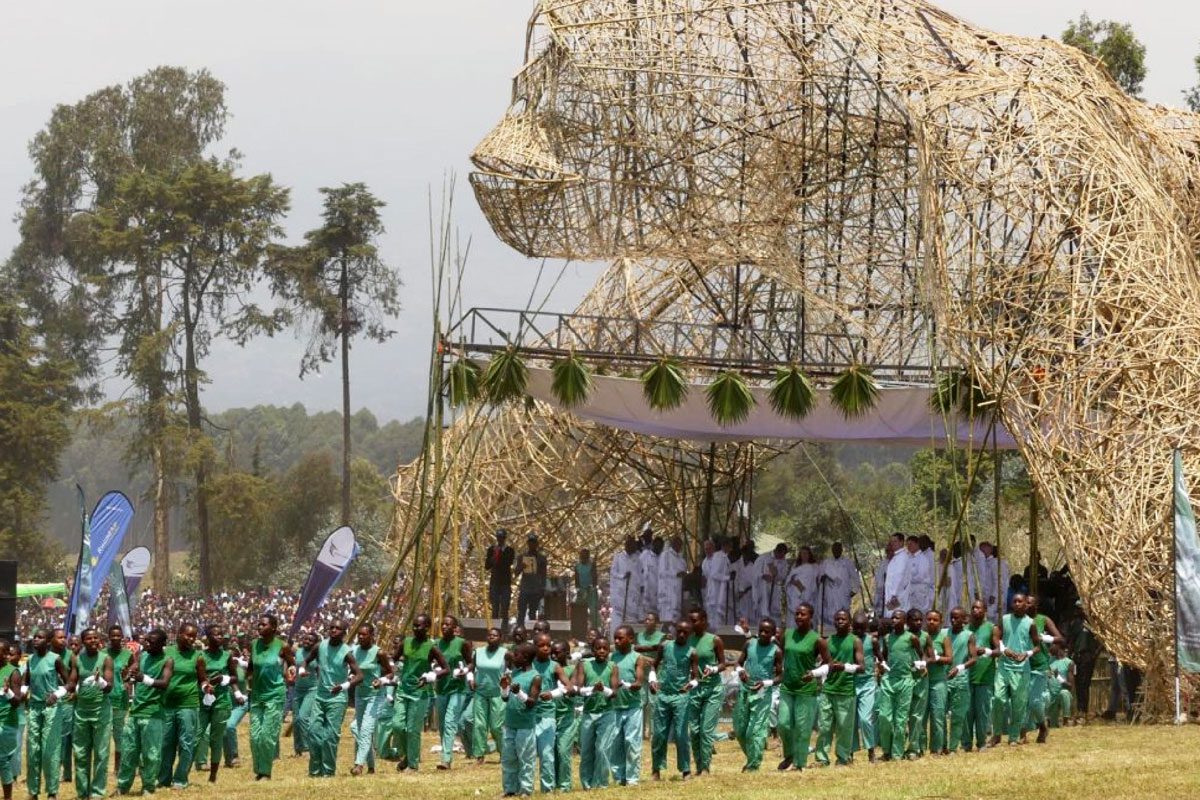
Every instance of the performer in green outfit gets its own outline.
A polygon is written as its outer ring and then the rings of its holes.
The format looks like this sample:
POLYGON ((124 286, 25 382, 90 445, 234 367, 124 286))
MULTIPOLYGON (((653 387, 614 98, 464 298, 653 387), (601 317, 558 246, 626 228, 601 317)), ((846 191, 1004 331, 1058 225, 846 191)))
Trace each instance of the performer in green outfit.
MULTIPOLYGON (((942 616, 939 611, 931 610, 926 613, 926 632, 931 639, 930 646, 931 652, 927 667, 928 677, 928 697, 927 704, 929 753, 938 755, 947 753, 947 708, 948 686, 947 680, 950 667, 954 662, 952 642, 949 630, 942 627, 942 616)), ((923 725, 921 731, 923 741, 926 731, 923 725)))
POLYGON ((562 692, 554 696, 555 712, 555 790, 560 791, 570 791, 572 787, 572 759, 574 747, 578 740, 579 722, 582 711, 582 700, 575 689, 575 676, 579 664, 570 662, 570 648, 566 642, 560 641, 552 644, 551 657, 559 666, 564 685, 557 688, 562 692))
MULTIPOLYGON (((250 688, 249 716, 250 720, 249 735, 255 779, 259 780, 271 778, 274 759, 277 754, 288 682, 294 680, 296 671, 294 654, 290 646, 278 636, 278 620, 273 614, 262 614, 259 619, 259 637, 251 643, 247 680, 250 688)), ((341 719, 336 720, 340 730, 341 719)))
POLYGON ((645 682, 644 660, 634 649, 635 632, 631 626, 623 625, 616 630, 614 637, 614 651, 611 660, 619 678, 616 696, 612 699, 613 717, 613 751, 611 756, 614 781, 620 786, 635 785, 639 782, 642 747, 643 717, 641 690, 645 682))
POLYGON ((913 690, 908 722, 908 742, 905 754, 905 759, 916 759, 922 756, 926 745, 929 685, 929 667, 933 657, 931 637, 925 628, 925 617, 920 609, 914 608, 909 610, 906 619, 908 631, 919 637, 920 649, 912 668, 913 690))
POLYGON ((500 697, 499 681, 505 669, 508 650, 501 646, 502 633, 499 627, 493 627, 488 629, 485 647, 473 651, 473 669, 468 675, 468 685, 474 692, 473 707, 473 740, 472 753, 481 765, 487 752, 489 734, 493 739, 498 751, 502 748, 503 735, 502 730, 504 705, 500 697))
POLYGON ((830 656, 825 641, 812 629, 813 611, 811 604, 801 602, 794 612, 795 627, 786 631, 783 636, 783 669, 779 711, 779 731, 783 752, 783 759, 777 768, 781 771, 791 769, 802 770, 806 765, 810 747, 811 734, 817 711, 817 697, 820 686, 819 679, 828 675, 830 656))
POLYGON ((186 788, 189 784, 189 777, 194 760, 199 724, 200 686, 208 681, 203 656, 195 646, 197 627, 190 623, 184 623, 178 628, 175 644, 167 648, 167 657, 171 659, 173 666, 171 680, 163 699, 164 720, 159 779, 159 787, 186 788))
POLYGON ((967 627, 974 639, 976 649, 972 656, 974 662, 968 670, 971 698, 963 750, 972 751, 972 741, 976 749, 986 748, 990 728, 992 708, 992 697, 996 668, 996 654, 991 645, 994 626, 986 617, 986 603, 982 600, 976 600, 972 605, 970 622, 967 627))
POLYGON ((310 632, 304 632, 300 638, 300 646, 296 653, 297 675, 294 685, 293 702, 294 706, 293 719, 293 743, 294 753, 298 756, 308 752, 307 738, 308 722, 312 707, 313 692, 317 684, 316 670, 309 671, 307 664, 308 655, 314 651, 318 643, 318 637, 310 632))
POLYGON ((119 773, 121 761, 121 745, 125 720, 129 705, 129 696, 120 677, 125 673, 133 654, 125 645, 124 633, 120 625, 115 624, 108 627, 108 645, 105 651, 113 663, 114 685, 107 696, 111 709, 111 737, 114 762, 114 773, 119 773))
POLYGON ((1002 730, 1007 729, 1010 746, 1017 744, 1027 715, 1030 680, 1030 659, 1034 653, 1035 623, 1026 613, 1026 596, 1018 592, 1012 599, 1012 612, 1002 616, 1002 625, 992 630, 992 648, 1000 653, 1000 661, 995 674, 992 712, 993 734, 990 744, 994 746, 1000 743, 1002 730))
POLYGON ((971 741, 971 733, 968 721, 971 704, 971 687, 969 679, 969 672, 976 662, 976 640, 973 632, 966 627, 967 613, 960 607, 954 607, 950 613, 951 623, 949 633, 951 652, 951 665, 947 673, 946 685, 949 716, 949 736, 941 753, 946 754, 957 751, 959 747, 969 748, 971 741))
POLYGON ((880 649, 879 638, 876 631, 871 626, 865 613, 859 612, 854 615, 852 629, 862 644, 863 661, 861 669, 854 674, 856 728, 854 732, 854 750, 866 749, 869 763, 875 763, 876 759, 875 749, 877 742, 875 713, 878 678, 876 674, 876 665, 879 660, 880 649))
POLYGON ((449 673, 445 658, 429 635, 431 621, 428 614, 419 613, 413 621, 413 635, 398 641, 392 655, 399 674, 395 699, 393 734, 402 750, 401 759, 397 764, 397 771, 419 770, 421 751, 420 736, 429 707, 433 686, 437 679, 449 673))
MULTIPOLYGON (((459 627, 458 619, 452 615, 447 615, 441 621, 441 637, 436 644, 450 668, 450 673, 438 678, 436 688, 436 705, 442 751, 438 770, 451 769, 454 741, 463 727, 463 721, 469 695, 466 682, 466 676, 473 661, 472 644, 456 633, 459 627)), ((470 746, 464 735, 464 751, 470 753, 470 746)))
POLYGON ((535 655, 530 668, 539 676, 541 689, 534 709, 535 715, 534 742, 535 756, 540 763, 540 788, 543 793, 553 792, 556 782, 556 746, 557 714, 556 701, 564 695, 567 678, 558 662, 552 659, 552 641, 549 632, 536 632, 533 638, 535 655))
POLYGON ((696 776, 710 771, 717 722, 723 701, 723 687, 720 674, 725 668, 724 646, 721 639, 708 631, 708 617, 705 609, 695 608, 687 615, 693 632, 689 643, 696 653, 699 676, 699 685, 690 691, 689 727, 692 752, 696 766, 696 776))
POLYGON ((40 629, 33 636, 33 650, 26 664, 23 680, 28 689, 28 709, 26 747, 26 784, 30 797, 36 800, 40 792, 44 778, 47 795, 57 796, 61 778, 60 761, 62 749, 61 715, 69 710, 66 705, 59 703, 67 696, 69 677, 66 664, 53 644, 65 645, 65 632, 61 629, 40 629))
POLYGON ((123 756, 118 778, 118 793, 128 794, 140 769, 143 792, 152 795, 159 784, 161 749, 164 719, 163 699, 173 674, 173 661, 164 651, 167 635, 160 627, 146 634, 144 650, 128 667, 127 682, 133 685, 133 695, 125 727, 121 751, 123 756))
POLYGON ((205 648, 202 654, 208 679, 202 687, 202 695, 199 713, 199 731, 195 759, 198 769, 208 769, 210 783, 215 783, 224 751, 226 727, 233 709, 233 690, 229 687, 236 686, 236 670, 226 646, 227 638, 222 625, 212 624, 205 629, 205 648))
POLYGON ((505 703, 504 726, 504 741, 501 748, 502 784, 505 797, 528 796, 533 792, 536 755, 534 732, 536 725, 536 705, 542 689, 542 678, 531 666, 536 649, 532 644, 521 644, 512 651, 513 672, 502 676, 499 683, 502 699, 505 703))
POLYGON ((611 775, 610 762, 614 738, 614 716, 610 701, 619 685, 619 672, 609 658, 609 641, 599 636, 592 641, 592 659, 583 661, 581 669, 576 669, 576 689, 584 699, 584 703, 580 731, 580 784, 584 790, 607 787, 611 775))
MULTIPOLYGON (((637 634, 633 649, 646 660, 649 666, 653 664, 667 635, 659 629, 659 616, 653 612, 647 612, 644 617, 644 629, 637 634)), ((643 682, 640 695, 643 712, 643 727, 646 732, 646 738, 652 738, 654 715, 654 706, 657 696, 649 692, 648 682, 643 682)))
POLYGON ((677 766, 684 781, 691 776, 691 761, 689 728, 690 706, 689 691, 698 687, 699 672, 695 650, 690 643, 692 632, 690 621, 680 619, 675 626, 674 640, 660 648, 655 664, 648 677, 649 690, 656 696, 655 716, 651 746, 653 778, 661 781, 661 770, 666 767, 668 740, 673 738, 676 745, 677 766))
POLYGON ((1048 711, 1048 720, 1050 727, 1058 728, 1060 724, 1067 725, 1071 724, 1076 672, 1074 661, 1066 655, 1065 647, 1058 641, 1051 645, 1052 660, 1049 666, 1051 678, 1051 701, 1048 711))
POLYGON ((882 673, 878 698, 878 722, 880 747, 885 761, 902 758, 905 752, 906 735, 913 696, 914 678, 913 673, 916 663, 921 660, 922 650, 919 636, 908 630, 905 623, 906 615, 901 609, 895 609, 891 616, 891 631, 883 637, 881 657, 876 670, 882 673))
POLYGON ((108 760, 111 720, 111 706, 108 696, 115 682, 112 659, 101 650, 102 640, 96 628, 86 628, 82 635, 82 650, 72 660, 70 683, 75 693, 73 737, 72 741, 75 783, 78 798, 105 797, 107 793, 108 760))
POLYGON ((14 769, 16 755, 19 744, 20 709, 24 694, 20 671, 16 666, 11 663, 9 655, 11 646, 7 640, 0 639, 0 788, 2 788, 4 800, 13 800, 13 786, 16 776, 14 769))
POLYGON ((344 622, 334 622, 329 627, 326 639, 307 655, 305 666, 310 673, 315 663, 318 674, 317 686, 313 691, 312 710, 309 718, 307 740, 309 751, 309 776, 314 777, 331 777, 335 774, 340 731, 344 720, 348 690, 362 681, 362 675, 344 638, 346 629, 344 622))
POLYGON ((585 548, 580 550, 579 559, 573 568, 576 595, 575 604, 587 606, 588 627, 600 627, 598 594, 596 584, 595 564, 591 559, 589 550, 585 548))
POLYGON ((818 739, 814 756, 817 762, 825 766, 830 764, 829 744, 836 739, 836 763, 840 765, 851 764, 856 716, 856 699, 855 676, 862 671, 864 661, 863 643, 851 630, 850 614, 845 608, 834 613, 834 634, 828 638, 829 674, 818 700, 818 739))
POLYGON ((386 686, 395 682, 391 679, 393 670, 392 665, 386 654, 381 652, 375 641, 375 629, 372 623, 362 623, 357 632, 357 644, 351 651, 363 678, 355 693, 355 713, 349 730, 355 742, 354 763, 350 771, 351 776, 360 776, 365 766, 372 775, 375 771, 375 750, 377 725, 383 709, 387 702, 386 686))
POLYGON ((1038 598, 1031 594, 1026 598, 1027 614, 1033 621, 1036 627, 1034 634, 1034 652, 1030 659, 1030 688, 1027 718, 1022 730, 1021 741, 1025 743, 1027 730, 1035 728, 1038 730, 1037 743, 1044 743, 1048 735, 1047 711, 1052 699, 1051 684, 1055 683, 1050 676, 1050 660, 1049 645, 1057 642, 1065 644, 1065 640, 1053 621, 1038 611, 1038 598))
POLYGON ((759 624, 757 637, 748 641, 738 661, 737 673, 741 684, 735 704, 733 716, 734 735, 747 759, 742 772, 754 772, 760 768, 769 730, 769 714, 773 696, 771 689, 781 678, 783 665, 782 651, 775 640, 777 631, 774 621, 765 617, 759 624))

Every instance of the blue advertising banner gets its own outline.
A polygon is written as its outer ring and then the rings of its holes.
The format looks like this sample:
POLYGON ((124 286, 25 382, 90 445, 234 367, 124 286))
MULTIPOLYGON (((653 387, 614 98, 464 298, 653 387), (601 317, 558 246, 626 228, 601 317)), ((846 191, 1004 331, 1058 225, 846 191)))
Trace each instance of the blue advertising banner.
POLYGON ((292 621, 289 637, 294 637, 305 623, 321 608, 330 593, 358 554, 359 549, 353 530, 346 525, 332 532, 327 538, 317 556, 303 587, 295 615, 292 621))

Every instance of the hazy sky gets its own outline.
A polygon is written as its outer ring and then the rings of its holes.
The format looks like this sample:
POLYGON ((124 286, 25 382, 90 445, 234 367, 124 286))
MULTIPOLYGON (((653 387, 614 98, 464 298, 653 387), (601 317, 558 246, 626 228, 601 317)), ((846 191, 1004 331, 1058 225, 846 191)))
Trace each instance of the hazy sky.
MULTIPOLYGON (((506 108, 511 75, 520 65, 531 0, 337 0, 211 0, 189 3, 156 0, 56 1, 1 3, 0 94, 0 209, 15 213, 21 185, 31 177, 26 146, 56 104, 74 102, 102 86, 121 83, 159 64, 205 67, 226 84, 231 117, 224 146, 242 150, 246 173, 268 172, 293 190, 293 209, 286 225, 293 238, 317 224, 320 208, 317 187, 364 180, 388 205, 383 253, 403 273, 405 310, 395 325, 398 334, 385 345, 358 343, 352 353, 354 406, 367 406, 383 419, 410 417, 423 411, 430 326, 428 189, 438 193, 446 175, 458 173, 457 222, 463 235, 473 237, 465 290, 467 305, 524 307, 537 267, 495 240, 476 208, 466 180, 469 152, 506 108)), ((1181 90, 1197 82, 1192 60, 1200 48, 1200 3, 1151 0, 1133 4, 1114 0, 943 0, 942 7, 993 31, 1055 36, 1080 12, 1129 22, 1148 49, 1145 97, 1152 102, 1179 105, 1181 90)), ((330 364, 323 375, 297 379, 301 342, 291 336, 257 340, 245 349, 218 347, 208 364, 212 383, 204 392, 209 408, 301 401, 311 409, 340 408, 338 364, 330 364)), ((549 308, 568 311, 598 273, 594 265, 572 266, 549 308)), ((0 223, 0 253, 7 253, 17 239, 14 224, 0 223)))

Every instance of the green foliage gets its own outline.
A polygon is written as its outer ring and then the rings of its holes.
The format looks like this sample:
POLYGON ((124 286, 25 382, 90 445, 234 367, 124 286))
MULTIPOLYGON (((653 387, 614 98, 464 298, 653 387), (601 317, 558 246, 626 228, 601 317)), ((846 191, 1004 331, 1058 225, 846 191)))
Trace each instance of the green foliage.
POLYGON ((520 354, 514 347, 510 346, 504 350, 494 354, 486 367, 483 379, 484 392, 491 403, 500 404, 510 400, 518 400, 527 394, 528 370, 520 354))
MULTIPOLYGON (((1199 79, 1197 85, 1183 92, 1185 103, 1192 112, 1200 113, 1200 81, 1199 79)), ((1200 80, 1200 55, 1197 55, 1193 60, 1194 68, 1200 80)))
POLYGON ((686 397, 689 388, 683 373, 682 365, 674 358, 664 356, 641 373, 640 377, 645 398, 651 409, 658 411, 672 410, 680 406, 686 397))
POLYGON ((973 418, 993 407, 994 403, 984 391, 981 385, 968 373, 962 370, 950 370, 940 374, 934 391, 929 400, 933 412, 946 415, 960 413, 969 418, 973 418))
POLYGON ((770 389, 769 397, 772 408, 779 415, 796 420, 804 418, 815 407, 816 395, 812 382, 799 366, 795 365, 777 370, 770 389))
POLYGON ((566 357, 555 361, 552 365, 552 381, 551 390, 558 402, 565 408, 569 409, 585 403, 593 385, 590 368, 574 352, 566 357))
POLYGON ((481 388, 481 370, 475 362, 462 356, 453 363, 448 371, 449 396, 451 405, 458 407, 464 407, 475 401, 480 396, 481 388))
POLYGON ((709 410, 715 421, 723 427, 739 424, 747 418, 755 405, 756 401, 745 380, 742 376, 734 372, 726 370, 719 373, 713 381, 706 388, 706 397, 709 410))
POLYGON ((1062 42, 1080 50, 1101 62, 1115 82, 1132 97, 1140 98, 1146 71, 1145 62, 1146 48, 1137 38, 1129 24, 1106 20, 1094 21, 1084 12, 1077 20, 1069 22, 1062 34, 1062 42))
POLYGON ((830 402, 849 420, 865 415, 875 407, 879 397, 879 389, 870 370, 860 364, 851 367, 838 378, 830 389, 830 402))

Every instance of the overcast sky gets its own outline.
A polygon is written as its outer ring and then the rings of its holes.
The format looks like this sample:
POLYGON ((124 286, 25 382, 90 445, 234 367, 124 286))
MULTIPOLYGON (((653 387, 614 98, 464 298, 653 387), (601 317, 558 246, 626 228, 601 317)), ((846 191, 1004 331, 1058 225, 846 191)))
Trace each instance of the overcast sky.
MULTIPOLYGON (((537 266, 504 247, 492 235, 475 206, 466 179, 469 152, 505 109, 511 75, 520 65, 531 0, 337 0, 210 0, 188 3, 153 0, 57 1, 0 3, 0 77, 0 253, 7 253, 16 241, 15 225, 7 221, 31 172, 26 146, 57 103, 72 103, 103 86, 123 82, 161 63, 208 69, 225 84, 232 117, 223 146, 242 150, 247 173, 269 172, 294 191, 287 227, 293 239, 319 222, 319 187, 362 180, 387 203, 383 255, 403 273, 405 311, 396 323, 397 335, 385 345, 358 343, 352 352, 354 407, 368 407, 382 419, 413 417, 423 410, 430 325, 427 193, 451 173, 458 173, 457 224, 473 241, 465 290, 467 305, 524 307, 537 266)), ((1197 82, 1192 60, 1200 48, 1200 3, 1159 0, 943 0, 942 7, 984 27, 1003 32, 1055 36, 1080 12, 1129 22, 1148 49, 1145 97, 1152 102, 1179 105, 1181 90, 1197 82)), ((340 409, 337 363, 329 365, 323 375, 297 379, 302 342, 291 336, 255 342, 246 348, 217 347, 208 365, 212 381, 204 395, 209 408, 301 402, 311 409, 340 409)), ((598 273, 594 265, 572 266, 549 308, 569 311, 598 273)))

